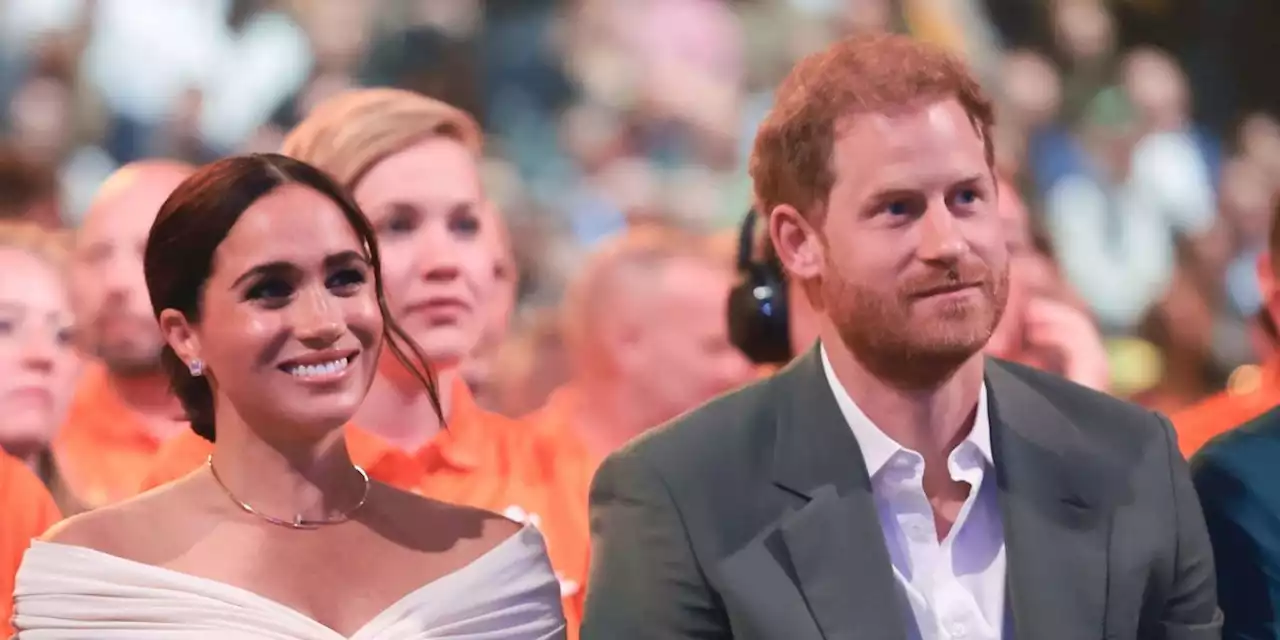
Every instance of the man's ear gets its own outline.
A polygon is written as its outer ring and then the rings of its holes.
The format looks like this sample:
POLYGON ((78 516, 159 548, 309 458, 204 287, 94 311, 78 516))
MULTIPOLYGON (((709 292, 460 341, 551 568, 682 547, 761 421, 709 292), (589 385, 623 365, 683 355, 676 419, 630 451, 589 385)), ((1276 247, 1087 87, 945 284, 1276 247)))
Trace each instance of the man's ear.
POLYGON ((189 366, 196 361, 203 363, 203 359, 199 337, 194 327, 181 312, 174 309, 164 309, 158 319, 161 332, 167 343, 175 352, 180 359, 189 366))
POLYGON ((801 282, 810 280, 819 276, 825 261, 825 246, 821 240, 820 231, 793 206, 786 204, 777 205, 770 213, 768 223, 770 238, 779 260, 790 275, 801 282))

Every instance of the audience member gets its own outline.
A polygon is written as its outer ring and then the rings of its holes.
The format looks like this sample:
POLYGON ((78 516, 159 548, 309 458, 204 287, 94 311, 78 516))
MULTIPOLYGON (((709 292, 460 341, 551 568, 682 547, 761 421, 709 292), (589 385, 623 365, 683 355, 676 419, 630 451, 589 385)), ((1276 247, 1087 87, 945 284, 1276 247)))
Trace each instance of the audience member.
POLYGON ((161 444, 187 429, 159 362, 163 340, 152 316, 141 263, 147 235, 157 212, 175 187, 194 170, 188 165, 166 161, 145 161, 122 168, 102 188, 75 237, 69 273, 72 306, 76 320, 76 341, 82 352, 92 360, 80 382, 65 424, 54 444, 54 453, 74 494, 91 509, 133 496, 161 444))
POLYGON ((65 418, 80 369, 80 359, 74 347, 74 324, 65 277, 68 248, 63 235, 45 230, 31 223, 0 222, 0 272, 6 275, 0 279, 0 448, 22 461, 39 477, 53 496, 63 514, 71 515, 79 511, 79 506, 49 446, 65 418))

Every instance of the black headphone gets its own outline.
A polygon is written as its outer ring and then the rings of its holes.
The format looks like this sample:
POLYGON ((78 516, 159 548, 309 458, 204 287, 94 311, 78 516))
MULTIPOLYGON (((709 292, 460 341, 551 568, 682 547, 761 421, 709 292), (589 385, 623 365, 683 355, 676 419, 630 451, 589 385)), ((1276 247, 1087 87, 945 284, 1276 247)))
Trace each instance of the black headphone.
POLYGON ((789 329, 789 311, 787 305, 787 285, 779 259, 767 235, 763 259, 757 260, 755 255, 756 241, 755 227, 758 214, 753 210, 749 210, 741 225, 737 256, 738 281, 729 294, 728 305, 728 325, 730 341, 755 364, 785 364, 793 358, 789 329))

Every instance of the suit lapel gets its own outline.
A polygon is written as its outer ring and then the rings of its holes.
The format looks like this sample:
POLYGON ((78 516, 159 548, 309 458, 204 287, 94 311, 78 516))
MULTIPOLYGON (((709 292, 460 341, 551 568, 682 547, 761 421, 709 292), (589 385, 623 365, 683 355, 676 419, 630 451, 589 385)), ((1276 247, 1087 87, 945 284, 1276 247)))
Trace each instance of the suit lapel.
POLYGON ((898 600, 891 563, 883 538, 862 454, 829 389, 816 346, 778 375, 774 388, 779 411, 774 466, 774 484, 809 501, 781 523, 782 538, 806 603, 826 640, 905 640, 902 605, 898 600))
POLYGON ((1075 425, 1060 413, 1040 392, 1013 374, 1005 364, 989 360, 986 368, 994 455, 1007 556, 1006 611, 1011 612, 1015 637, 1042 640, 1067 640, 1102 637, 1105 621, 1110 513, 1105 503, 1106 488, 1123 479, 1118 469, 1109 463, 1105 453, 1092 450, 1075 425))

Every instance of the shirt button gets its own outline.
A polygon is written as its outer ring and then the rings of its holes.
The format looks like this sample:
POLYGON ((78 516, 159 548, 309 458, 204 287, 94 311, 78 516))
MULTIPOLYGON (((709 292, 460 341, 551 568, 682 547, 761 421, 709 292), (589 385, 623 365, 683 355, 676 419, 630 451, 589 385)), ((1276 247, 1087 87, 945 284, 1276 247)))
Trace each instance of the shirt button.
POLYGON ((967 637, 967 628, 965 624, 958 622, 951 624, 949 628, 949 634, 951 638, 960 639, 967 637))
POLYGON ((929 533, 926 526, 921 523, 913 523, 908 526, 908 533, 914 540, 921 541, 927 539, 929 533))

